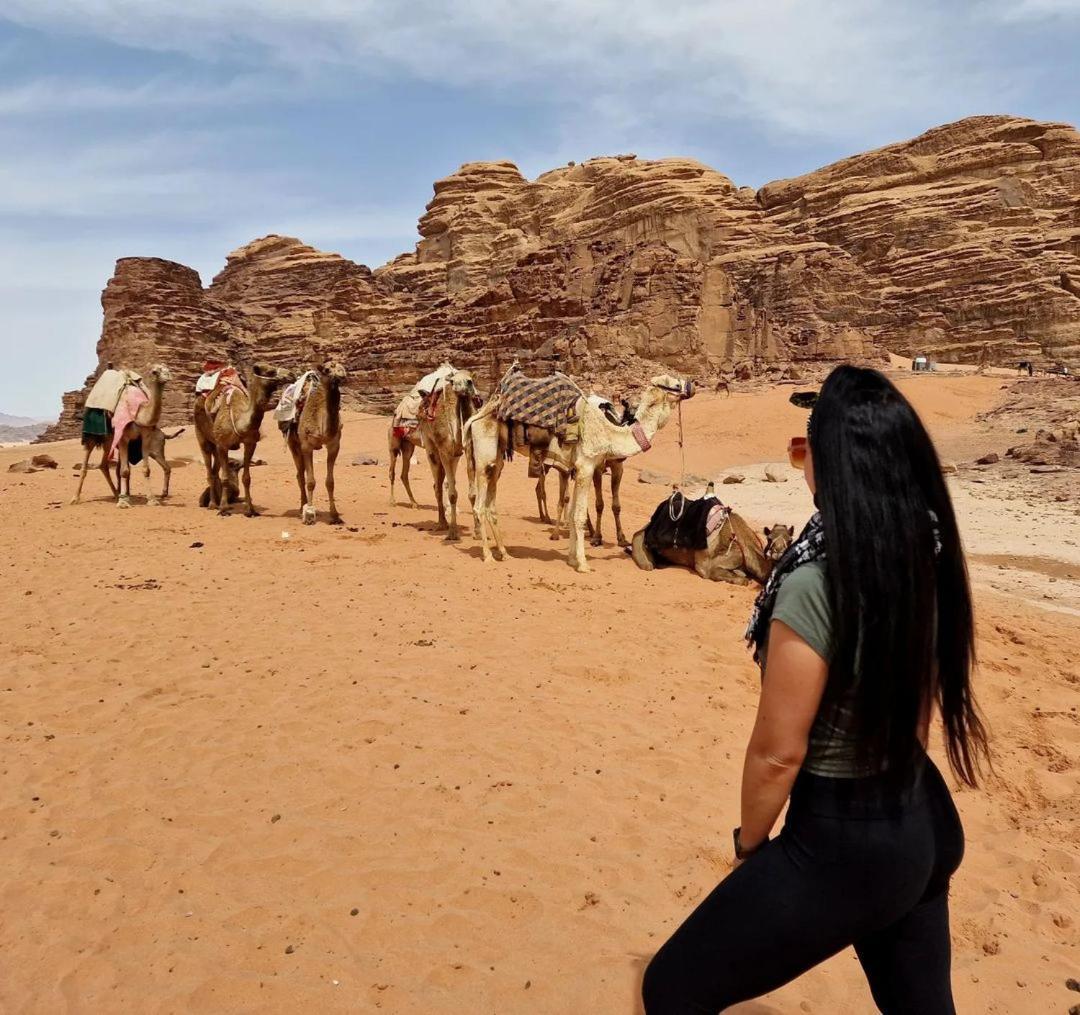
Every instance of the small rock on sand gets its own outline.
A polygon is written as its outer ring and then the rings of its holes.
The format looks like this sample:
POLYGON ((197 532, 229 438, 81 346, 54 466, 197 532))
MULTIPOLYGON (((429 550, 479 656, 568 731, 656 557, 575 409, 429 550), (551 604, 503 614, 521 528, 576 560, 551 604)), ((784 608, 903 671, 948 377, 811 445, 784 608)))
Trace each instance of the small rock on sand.
POLYGON ((784 483, 788 481, 788 476, 781 471, 777 466, 766 466, 764 478, 766 482, 777 483, 784 483))
POLYGON ((646 469, 641 469, 638 474, 638 482, 642 483, 660 485, 668 485, 674 481, 667 475, 646 469))
POLYGON ((941 466, 942 473, 946 475, 955 474, 958 472, 956 464, 949 462, 944 462, 941 466))
POLYGON ((21 460, 10 465, 8 469, 8 473, 15 473, 28 474, 42 471, 40 467, 33 465, 30 460, 21 460))
POLYGON ((733 484, 738 484, 744 482, 745 476, 740 473, 730 473, 723 476, 721 482, 728 485, 733 484))
POLYGON ((990 452, 976 459, 976 464, 985 465, 997 464, 1000 460, 1000 456, 994 452, 990 452))
POLYGON ((379 461, 378 457, 368 454, 357 454, 350 463, 355 466, 365 466, 378 465, 379 461))
POLYGON ((58 462, 47 454, 39 454, 32 457, 31 462, 33 465, 41 468, 52 469, 58 468, 58 462))

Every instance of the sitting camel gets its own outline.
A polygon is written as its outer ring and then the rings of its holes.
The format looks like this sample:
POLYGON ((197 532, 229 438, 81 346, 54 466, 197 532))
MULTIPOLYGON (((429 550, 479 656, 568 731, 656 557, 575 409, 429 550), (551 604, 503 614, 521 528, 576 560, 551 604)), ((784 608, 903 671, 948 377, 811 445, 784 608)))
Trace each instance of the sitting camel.
MULTIPOLYGON (((447 530, 446 541, 457 541, 461 539, 457 519, 457 498, 456 475, 458 462, 464 452, 464 427, 479 400, 472 374, 465 370, 454 370, 446 379, 441 389, 424 396, 419 416, 422 439, 432 473, 438 513, 437 531, 447 530), (449 500, 449 523, 444 500, 449 500)), ((474 532, 479 536, 479 526, 474 507, 474 532)), ((473 486, 470 473, 469 495, 473 501, 473 486)))
MULTIPOLYGON (((614 423, 600 407, 581 396, 574 405, 574 414, 579 422, 571 427, 572 443, 564 438, 554 442, 550 452, 554 464, 575 479, 572 503, 569 561, 579 572, 588 571, 583 545, 588 505, 588 488, 609 462, 622 461, 650 448, 653 437, 666 424, 674 407, 693 394, 692 382, 667 375, 653 377, 644 390, 631 425, 614 423)), ((475 507, 483 543, 483 560, 491 560, 490 539, 494 540, 500 559, 508 556, 500 531, 495 500, 508 440, 507 425, 497 417, 497 399, 492 399, 468 421, 466 432, 471 450, 469 458, 475 479, 475 507)))
POLYGON ((206 394, 197 392, 194 405, 194 416, 198 442, 203 455, 207 473, 207 484, 211 490, 209 506, 217 508, 220 514, 228 515, 231 511, 224 494, 228 480, 228 452, 243 447, 242 475, 247 517, 257 516, 250 495, 250 465, 261 434, 260 430, 263 417, 276 390, 293 377, 281 368, 255 364, 245 374, 246 389, 237 386, 228 391, 216 390, 206 394))
MULTIPOLYGON (((228 479, 224 491, 224 501, 230 505, 235 503, 240 499, 239 480, 239 473, 242 464, 240 460, 230 457, 228 461, 228 479)), ((209 484, 203 491, 199 499, 199 506, 204 508, 210 505, 213 489, 209 484)))
POLYGON ((314 451, 325 447, 327 452, 325 485, 329 502, 330 524, 339 525, 344 523, 336 508, 334 497, 334 468, 339 451, 343 427, 340 416, 340 387, 347 377, 346 369, 337 361, 329 360, 317 367, 317 383, 309 391, 298 418, 289 425, 286 431, 287 442, 294 461, 301 500, 301 515, 304 524, 315 524, 314 492, 316 484, 314 465, 314 451))
POLYGON ((762 548, 759 538, 740 515, 731 510, 721 525, 708 535, 706 549, 666 548, 655 554, 645 545, 645 528, 635 533, 628 551, 637 565, 644 570, 653 570, 657 565, 657 557, 670 564, 690 568, 703 578, 745 586, 751 577, 763 585, 773 567, 794 540, 794 530, 789 526, 779 524, 763 529, 767 544, 762 548))

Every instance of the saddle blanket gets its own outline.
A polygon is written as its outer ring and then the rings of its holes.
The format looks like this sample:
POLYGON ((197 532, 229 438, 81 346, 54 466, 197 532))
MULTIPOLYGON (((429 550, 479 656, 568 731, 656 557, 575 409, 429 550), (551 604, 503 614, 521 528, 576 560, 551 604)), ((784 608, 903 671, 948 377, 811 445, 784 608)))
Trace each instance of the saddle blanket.
POLYGON ((580 388, 567 376, 557 372, 544 378, 531 378, 519 371, 512 370, 503 377, 498 390, 499 397, 498 418, 532 426, 554 429, 567 423, 573 415, 577 400, 585 396, 580 388))
POLYGON ((133 384, 124 389, 112 419, 113 433, 113 439, 109 457, 114 461, 117 457, 117 450, 122 436, 127 426, 133 422, 140 408, 149 401, 149 396, 138 386, 133 384))
POLYGON ((294 421, 312 391, 319 384, 317 371, 309 370, 304 373, 293 383, 285 387, 280 396, 278 404, 274 411, 274 418, 281 425, 286 426, 294 421))
POLYGON ((645 529, 644 539, 646 547, 654 553, 669 549, 700 550, 708 546, 708 534, 721 524, 730 510, 720 503, 715 496, 708 496, 695 500, 687 499, 677 491, 658 505, 645 529))
POLYGON ((99 377, 90 391, 84 404, 85 409, 100 409, 110 413, 115 412, 122 393, 128 385, 137 384, 141 381, 141 376, 137 372, 124 369, 107 369, 99 377))
POLYGON ((238 390, 246 393, 246 388, 237 370, 232 367, 225 367, 215 371, 207 372, 202 375, 196 385, 196 394, 206 394, 205 408, 207 412, 213 414, 221 398, 225 397, 227 405, 231 400, 233 393, 238 390))

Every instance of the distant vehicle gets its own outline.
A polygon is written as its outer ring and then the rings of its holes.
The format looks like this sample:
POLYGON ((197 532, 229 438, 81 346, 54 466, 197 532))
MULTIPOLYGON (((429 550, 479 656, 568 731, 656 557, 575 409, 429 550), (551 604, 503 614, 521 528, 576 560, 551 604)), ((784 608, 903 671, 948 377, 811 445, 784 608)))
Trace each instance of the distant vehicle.
POLYGON ((1049 373, 1060 375, 1070 375, 1071 372, 1069 367, 1063 363, 1057 362, 1052 365, 1049 369, 1049 373))
POLYGON ((931 362, 928 357, 921 355, 913 358, 911 366, 911 370, 915 372, 920 372, 929 371, 933 369, 931 362))

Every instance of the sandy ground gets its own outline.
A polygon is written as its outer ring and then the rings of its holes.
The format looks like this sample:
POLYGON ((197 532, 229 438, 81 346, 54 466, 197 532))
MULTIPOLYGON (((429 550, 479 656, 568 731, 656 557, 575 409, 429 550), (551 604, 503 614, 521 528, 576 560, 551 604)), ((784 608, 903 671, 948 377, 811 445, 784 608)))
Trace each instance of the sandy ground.
MULTIPOLYGON (((532 486, 519 459, 506 470, 500 506, 513 561, 484 567, 472 539, 451 546, 430 532, 434 511, 389 507, 385 467, 349 466, 357 451, 385 455, 385 419, 349 416, 337 484, 347 528, 299 525, 291 463, 268 425, 253 483, 262 518, 221 518, 194 506, 204 482, 199 464, 176 469, 170 504, 118 511, 95 474, 86 481, 91 501, 72 508, 74 442, 49 446, 61 469, 26 476, 5 471, 27 448, 0 450, 0 555, 4 640, 0 664, 0 859, 0 1012, 634 1012, 642 963, 727 869, 741 758, 753 715, 758 677, 740 641, 753 590, 703 582, 684 570, 641 573, 614 545, 592 552, 593 574, 576 576, 536 520, 532 486)), ((961 1012, 1063 1012, 1080 999, 1064 982, 1080 973, 1080 520, 1074 507, 1012 499, 959 478, 953 485, 977 588, 981 699, 993 729, 997 774, 979 791, 958 792, 969 848, 953 890, 954 983, 961 1012)), ((720 493, 757 524, 804 521, 811 504, 800 478, 774 485, 755 479, 806 421, 781 390, 694 399, 686 408, 686 470, 706 476, 736 466, 748 479, 720 493)), ((904 380, 947 459, 968 459, 1008 441, 973 418, 1001 397, 1001 377, 936 376, 904 380)), ((741 1012, 865 1013, 873 1008, 853 953, 847 952, 741 1012)), ((623 499, 628 531, 642 523, 665 489, 636 482, 636 466, 679 473, 674 424, 628 472, 623 499)), ((415 491, 426 506, 433 500, 426 466, 414 467, 415 491)), ((190 432, 168 446, 174 457, 195 455, 190 432)))

